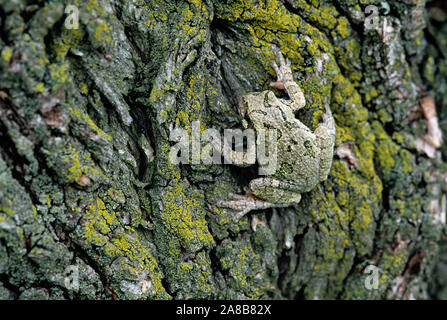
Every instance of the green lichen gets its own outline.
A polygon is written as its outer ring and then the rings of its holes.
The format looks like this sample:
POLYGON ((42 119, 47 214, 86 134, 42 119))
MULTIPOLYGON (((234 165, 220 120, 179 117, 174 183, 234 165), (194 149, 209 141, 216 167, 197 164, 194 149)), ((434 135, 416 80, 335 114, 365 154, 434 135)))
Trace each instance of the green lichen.
POLYGON ((56 83, 56 87, 57 87, 71 81, 70 77, 68 73, 68 67, 66 63, 61 63, 63 64, 51 64, 49 67, 51 79, 56 83))
POLYGON ((119 219, 119 212, 115 212, 109 213, 106 208, 104 202, 99 198, 95 199, 97 200, 90 199, 91 203, 86 211, 86 221, 84 231, 85 236, 88 241, 97 245, 105 246, 108 241, 106 235, 112 231, 111 227, 117 224, 117 219, 119 219))
POLYGON ((110 32, 112 29, 113 28, 109 27, 105 21, 98 21, 98 23, 97 23, 94 35, 96 41, 101 42, 103 41, 108 42, 112 41, 112 36, 111 38, 110 32))
POLYGON ((96 167, 89 155, 80 155, 76 153, 74 148, 70 147, 68 149, 69 153, 65 157, 64 161, 69 167, 63 171, 64 176, 70 181, 78 183, 81 181, 81 176, 85 175, 90 178, 97 179, 100 177, 105 176, 100 168, 96 167))
POLYGON ((99 128, 96 124, 90 117, 89 115, 82 112, 79 108, 75 108, 69 107, 69 110, 70 114, 75 120, 85 124, 99 136, 107 140, 111 141, 112 137, 99 128))
POLYGON ((9 47, 4 47, 1 53, 2 58, 5 63, 9 62, 10 59, 12 55, 12 49, 9 47))
POLYGON ((129 226, 122 227, 122 215, 120 212, 110 211, 103 200, 98 197, 95 199, 89 199, 90 203, 85 211, 84 234, 87 241, 102 248, 105 254, 112 257, 124 257, 127 259, 122 261, 121 266, 124 270, 128 270, 135 278, 139 278, 140 274, 148 272, 150 284, 149 287, 141 282, 139 283, 142 295, 149 294, 161 298, 169 298, 161 282, 163 276, 159 271, 157 262, 147 246, 142 242, 141 237, 135 229, 129 226))
POLYGON ((376 136, 377 145, 375 149, 376 151, 376 155, 375 159, 378 165, 386 180, 390 180, 392 176, 392 171, 396 164, 395 157, 398 155, 399 149, 396 143, 394 143, 390 137, 386 133, 378 121, 374 121, 372 125, 374 129, 376 136))
POLYGON ((243 292, 248 297, 252 299, 260 298, 262 293, 261 288, 263 287, 262 283, 263 275, 263 269, 260 264, 260 256, 254 252, 252 247, 249 243, 225 241, 222 245, 218 247, 217 252, 223 270, 228 270, 229 276, 228 280, 234 283, 232 287, 234 290, 243 292), (254 286, 253 283, 258 284, 258 286, 254 286))
POLYGON ((214 245, 214 240, 208 229, 206 220, 204 219, 205 213, 202 208, 203 199, 203 195, 197 192, 189 194, 185 194, 183 184, 179 181, 176 185, 166 188, 166 193, 164 197, 164 208, 161 216, 165 224, 167 229, 174 233, 179 239, 184 247, 196 251, 202 246, 209 246, 214 245))

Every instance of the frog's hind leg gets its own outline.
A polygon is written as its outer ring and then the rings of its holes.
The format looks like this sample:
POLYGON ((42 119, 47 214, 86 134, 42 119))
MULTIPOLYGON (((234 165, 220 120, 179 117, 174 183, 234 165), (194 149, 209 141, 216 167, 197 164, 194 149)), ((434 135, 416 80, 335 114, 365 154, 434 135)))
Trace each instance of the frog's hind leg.
POLYGON ((316 137, 318 146, 320 150, 320 163, 319 180, 322 181, 326 180, 329 174, 332 164, 333 156, 336 134, 335 123, 330 108, 326 105, 326 113, 322 115, 323 119, 323 122, 319 124, 314 133, 316 137))
POLYGON ((301 196, 299 188, 291 184, 267 177, 255 179, 250 182, 250 191, 257 196, 250 195, 244 195, 230 194, 230 200, 226 201, 221 201, 217 203, 218 206, 232 209, 235 213, 233 220, 236 222, 246 214, 251 211, 272 208, 283 208, 300 202, 301 196), (256 196, 262 197, 262 200, 256 197, 256 196))
POLYGON ((286 207, 291 204, 277 204, 271 203, 245 195, 230 194, 230 200, 226 201, 220 201, 216 204, 221 207, 232 209, 235 213, 233 217, 234 222, 238 222, 241 218, 249 212, 253 210, 258 210, 271 208, 276 207, 286 207))
POLYGON ((291 184, 285 181, 281 181, 273 178, 267 177, 264 177, 255 179, 250 182, 250 188, 254 194, 269 202, 277 204, 283 203, 294 204, 299 203, 301 199, 301 193, 307 191, 307 190, 299 187, 299 186, 291 184))

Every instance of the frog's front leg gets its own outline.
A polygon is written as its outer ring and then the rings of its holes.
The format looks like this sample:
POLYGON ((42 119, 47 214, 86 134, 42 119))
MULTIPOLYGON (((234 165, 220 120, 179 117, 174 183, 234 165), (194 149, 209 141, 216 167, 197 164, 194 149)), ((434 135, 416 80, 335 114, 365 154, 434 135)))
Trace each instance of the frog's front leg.
POLYGON ((277 55, 280 64, 279 68, 276 62, 272 62, 272 66, 277 74, 277 81, 272 83, 271 82, 271 86, 286 91, 289 96, 291 101, 283 100, 282 101, 290 106, 293 111, 296 111, 304 107, 306 103, 304 94, 299 86, 293 79, 292 72, 290 66, 291 62, 287 59, 285 60, 281 53, 277 48, 275 51, 277 55))
POLYGON ((253 193, 268 202, 276 204, 285 203, 289 204, 299 203, 301 199, 301 192, 304 192, 305 190, 299 186, 291 183, 287 181, 282 181, 274 178, 268 177, 261 177, 251 181, 249 186, 253 193))

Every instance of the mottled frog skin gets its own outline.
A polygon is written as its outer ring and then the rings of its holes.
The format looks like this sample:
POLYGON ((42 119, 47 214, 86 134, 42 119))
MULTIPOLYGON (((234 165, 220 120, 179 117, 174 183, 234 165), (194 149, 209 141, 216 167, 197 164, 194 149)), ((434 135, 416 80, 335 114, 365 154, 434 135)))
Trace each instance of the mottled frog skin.
POLYGON ((272 65, 277 75, 277 81, 270 85, 285 90, 291 100, 278 98, 271 90, 246 94, 241 100, 239 107, 240 112, 245 118, 249 126, 257 131, 275 128, 277 133, 277 164, 275 173, 252 180, 249 185, 250 193, 255 196, 231 195, 231 200, 218 202, 219 206, 233 209, 236 213, 233 220, 237 221, 251 210, 262 209, 274 207, 285 207, 299 202, 301 198, 301 193, 310 191, 320 182, 327 179, 332 163, 335 139, 335 126, 332 114, 328 106, 326 106, 326 112, 322 117, 323 121, 313 132, 295 117, 295 112, 305 106, 305 98, 301 89, 293 79, 289 60, 285 61, 281 53, 277 50, 280 67, 274 61, 272 65))

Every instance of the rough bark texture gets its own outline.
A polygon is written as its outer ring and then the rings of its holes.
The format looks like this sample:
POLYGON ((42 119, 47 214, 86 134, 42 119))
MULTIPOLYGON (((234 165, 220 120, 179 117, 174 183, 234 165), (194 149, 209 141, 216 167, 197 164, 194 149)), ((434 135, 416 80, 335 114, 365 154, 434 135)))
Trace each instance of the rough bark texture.
POLYGON ((421 96, 434 96, 442 131, 447 131, 447 11, 443 1, 293 0, 88 0, 54 1, 0 0, 0 298, 99 299, 221 299, 226 298, 275 299, 408 299, 447 298, 447 260, 444 234, 447 151, 444 144, 432 159, 417 150, 417 141, 427 133, 426 120, 418 113, 421 96), (295 77, 305 93, 307 105, 298 116, 313 130, 319 122, 326 103, 330 105, 337 124, 337 148, 329 178, 304 196, 300 204, 283 209, 252 212, 237 224, 232 222, 231 213, 215 206, 216 202, 241 191, 257 173, 256 168, 239 168, 227 165, 171 165, 168 160, 170 131, 177 126, 191 130, 191 121, 200 120, 202 128, 243 128, 236 104, 244 93, 265 90, 275 76, 270 64, 274 57, 270 44, 276 44, 291 61, 295 77), (373 3, 380 9, 378 30, 364 28, 365 7, 373 3), (369 291, 365 286, 365 268, 371 264, 380 268, 379 289, 369 291), (76 4, 80 14, 79 29, 66 30, 64 8, 76 4), (79 268, 79 288, 67 287, 64 280, 68 266, 79 268), (385 20, 394 28, 382 33, 385 20))

